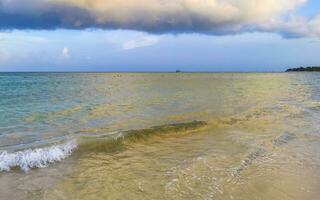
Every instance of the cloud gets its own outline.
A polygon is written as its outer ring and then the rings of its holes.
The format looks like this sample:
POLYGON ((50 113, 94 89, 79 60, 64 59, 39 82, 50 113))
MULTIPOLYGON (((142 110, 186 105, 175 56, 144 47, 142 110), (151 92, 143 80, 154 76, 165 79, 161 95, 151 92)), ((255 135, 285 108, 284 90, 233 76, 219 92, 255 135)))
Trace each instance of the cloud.
POLYGON ((66 47, 65 46, 62 50, 61 55, 62 58, 69 58, 69 49, 66 47))
POLYGON ((320 36, 317 30, 318 20, 317 18, 306 20, 291 21, 285 17, 298 7, 306 3, 306 0, 28 0, 27 5, 24 0, 0 0, 0 29, 56 29, 60 28, 73 29, 98 28, 105 29, 123 29, 136 30, 159 34, 164 33, 200 33, 218 35, 232 34, 258 31, 277 32, 285 36, 296 35, 301 37, 320 36), (301 26, 305 31, 298 30, 301 26))
POLYGON ((28 36, 19 32, 18 34, 13 35, 12 32, 0 32, 0 41, 2 44, 7 43, 24 44, 44 43, 46 43, 49 41, 47 39, 43 37, 33 36, 28 36))
POLYGON ((304 17, 292 15, 288 17, 287 21, 276 21, 268 23, 260 26, 261 30, 269 32, 278 32, 285 36, 285 37, 290 38, 308 37, 319 38, 320 36, 320 15, 317 15, 308 20, 304 17))
POLYGON ((122 44, 122 49, 127 50, 129 50, 137 48, 149 46, 157 44, 159 41, 159 37, 151 36, 145 36, 140 38, 127 41, 122 44))

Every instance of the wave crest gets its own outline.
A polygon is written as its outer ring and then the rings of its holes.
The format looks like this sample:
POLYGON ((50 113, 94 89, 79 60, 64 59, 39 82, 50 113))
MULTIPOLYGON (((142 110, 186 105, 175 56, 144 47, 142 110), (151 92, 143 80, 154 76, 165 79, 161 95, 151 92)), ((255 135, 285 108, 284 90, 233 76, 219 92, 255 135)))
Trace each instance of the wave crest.
POLYGON ((46 167, 50 164, 55 162, 60 161, 71 155, 77 146, 76 141, 68 141, 70 142, 49 147, 33 149, 26 150, 13 153, 9 153, 5 151, 0 153, 0 171, 10 171, 10 169, 18 167, 23 171, 27 171, 32 168, 42 168, 46 167))

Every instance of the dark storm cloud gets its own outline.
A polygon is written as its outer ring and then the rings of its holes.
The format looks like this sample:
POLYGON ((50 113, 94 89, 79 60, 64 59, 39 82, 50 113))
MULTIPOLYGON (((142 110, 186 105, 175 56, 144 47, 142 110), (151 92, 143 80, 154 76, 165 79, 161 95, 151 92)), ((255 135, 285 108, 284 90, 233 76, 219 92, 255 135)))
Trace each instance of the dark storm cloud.
POLYGON ((318 36, 318 32, 314 27, 320 24, 317 20, 310 21, 296 20, 292 20, 288 22, 281 21, 281 15, 286 13, 305 3, 305 0, 240 0, 236 1, 232 0, 226 0, 222 1, 214 0, 105 0, 0 0, 0 30, 27 29, 43 30, 64 29, 84 29, 88 28, 109 29, 123 29, 143 31, 153 33, 199 33, 221 35, 255 31, 276 32, 289 37, 295 36, 300 37, 313 35, 318 36))

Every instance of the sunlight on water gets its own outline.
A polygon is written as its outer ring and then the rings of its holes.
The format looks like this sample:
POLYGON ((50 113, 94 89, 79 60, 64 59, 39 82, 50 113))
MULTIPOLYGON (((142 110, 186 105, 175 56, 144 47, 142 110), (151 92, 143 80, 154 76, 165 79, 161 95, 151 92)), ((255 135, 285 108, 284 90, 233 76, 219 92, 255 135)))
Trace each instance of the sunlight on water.
POLYGON ((9 74, 1 73, 0 78, 0 191, 1 198, 10 199, 155 199, 317 199, 319 195, 320 181, 320 74, 301 73, 297 74, 183 74, 75 74, 71 73, 45 74, 9 74))

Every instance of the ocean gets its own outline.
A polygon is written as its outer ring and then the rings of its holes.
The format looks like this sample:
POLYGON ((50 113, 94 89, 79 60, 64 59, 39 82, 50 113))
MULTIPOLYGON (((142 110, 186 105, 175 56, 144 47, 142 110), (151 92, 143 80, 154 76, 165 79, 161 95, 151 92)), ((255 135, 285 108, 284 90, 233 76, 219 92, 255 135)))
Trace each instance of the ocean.
POLYGON ((320 73, 0 73, 0 199, 20 200, 27 199, 37 200, 78 199, 92 200, 103 199, 238 199, 244 200, 262 199, 319 199, 320 192, 320 73))

